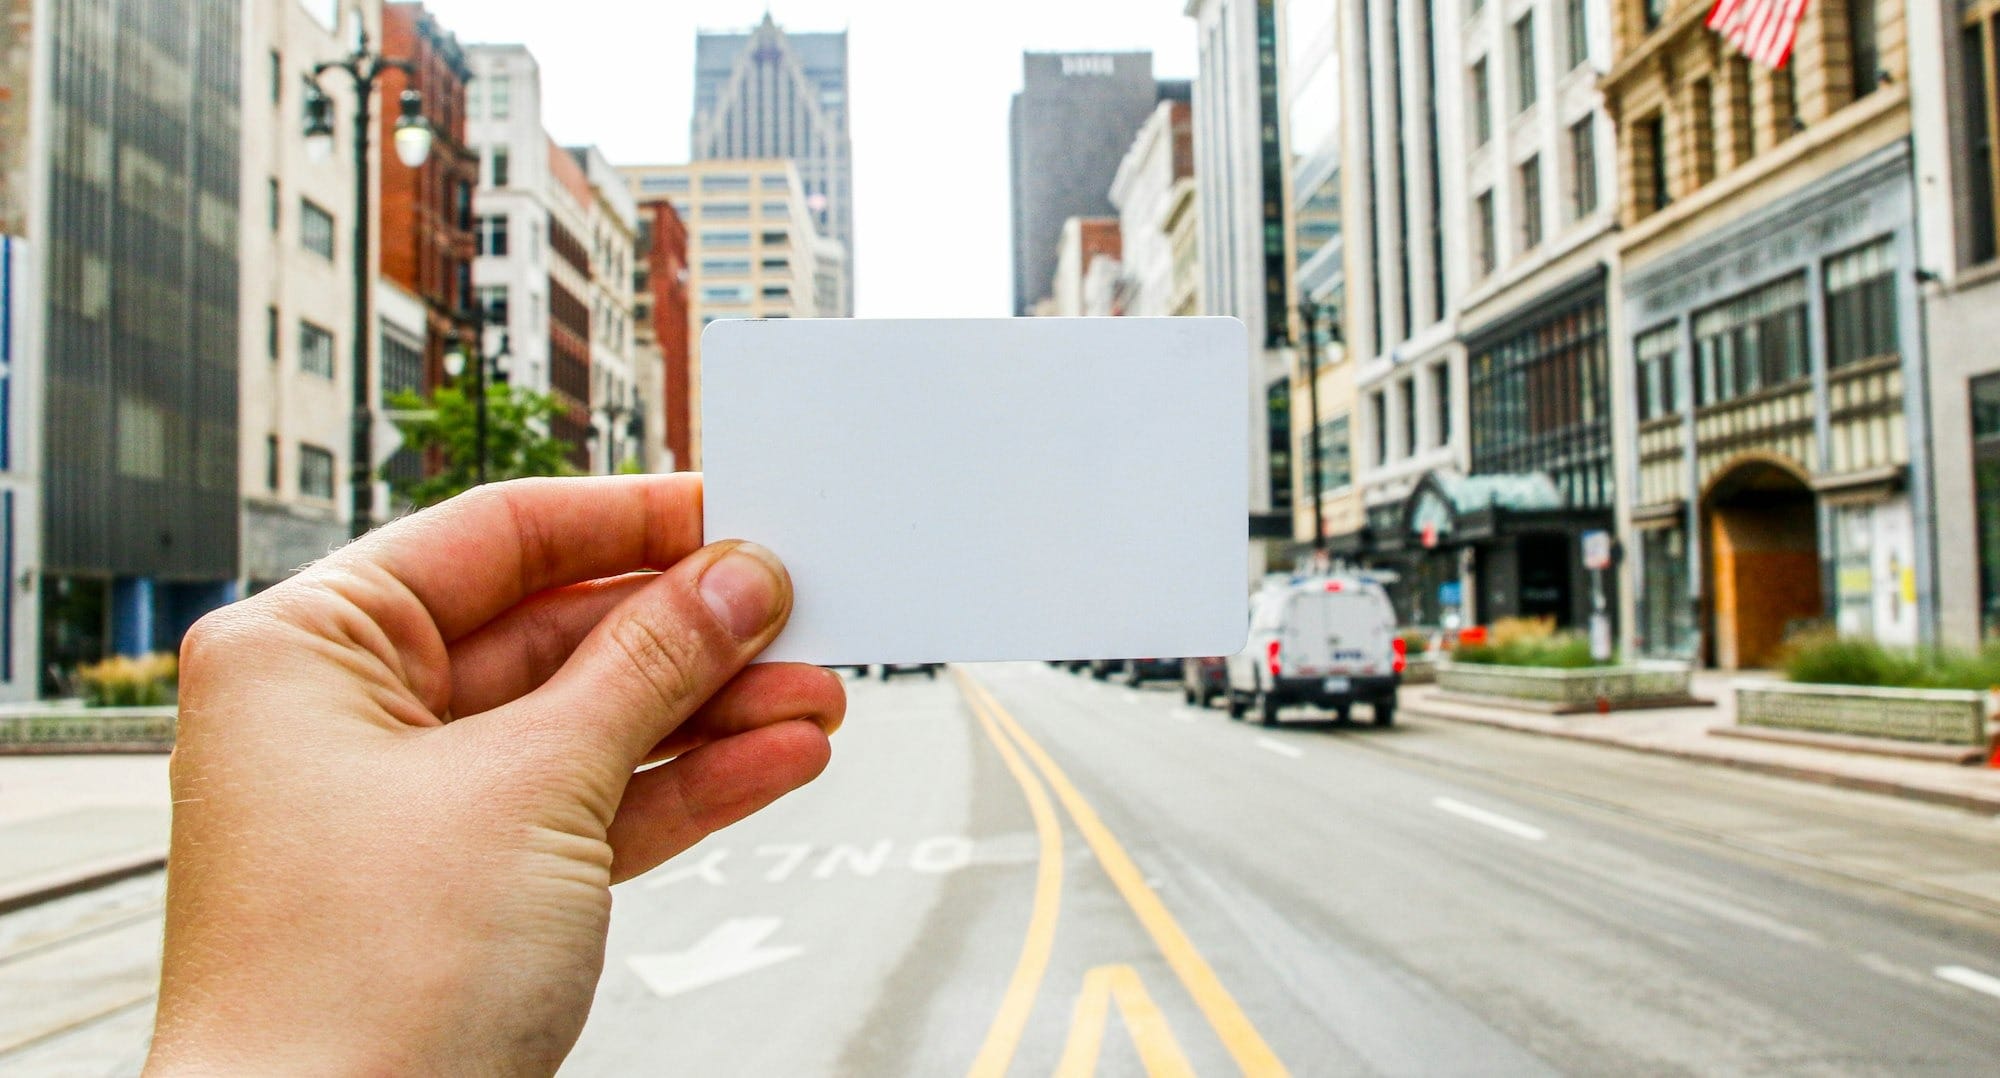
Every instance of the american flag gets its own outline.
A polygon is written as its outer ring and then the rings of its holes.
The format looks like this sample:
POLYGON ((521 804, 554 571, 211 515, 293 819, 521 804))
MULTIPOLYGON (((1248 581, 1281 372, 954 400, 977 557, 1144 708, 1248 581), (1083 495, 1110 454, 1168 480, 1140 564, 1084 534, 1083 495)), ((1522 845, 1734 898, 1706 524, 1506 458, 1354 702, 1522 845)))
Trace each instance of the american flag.
POLYGON ((1706 23, 1708 28, 1719 33, 1744 55, 1774 69, 1783 67, 1791 54, 1808 0, 1716 0, 1706 23))

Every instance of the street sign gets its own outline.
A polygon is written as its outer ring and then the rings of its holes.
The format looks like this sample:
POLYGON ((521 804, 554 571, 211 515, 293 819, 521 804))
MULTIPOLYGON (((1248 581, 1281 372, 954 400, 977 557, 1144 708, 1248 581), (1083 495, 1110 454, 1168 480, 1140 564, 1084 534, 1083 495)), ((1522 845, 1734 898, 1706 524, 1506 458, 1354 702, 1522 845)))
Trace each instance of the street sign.
POLYGON ((1438 599, 1440 607, 1453 608, 1461 606, 1463 602, 1463 585, 1459 582, 1450 582, 1439 585, 1438 594, 1438 599))
POLYGON ((1602 571, 1612 569, 1613 559, 1613 546, 1612 537, 1609 532, 1600 530, 1585 533, 1582 538, 1584 568, 1593 571, 1602 571))

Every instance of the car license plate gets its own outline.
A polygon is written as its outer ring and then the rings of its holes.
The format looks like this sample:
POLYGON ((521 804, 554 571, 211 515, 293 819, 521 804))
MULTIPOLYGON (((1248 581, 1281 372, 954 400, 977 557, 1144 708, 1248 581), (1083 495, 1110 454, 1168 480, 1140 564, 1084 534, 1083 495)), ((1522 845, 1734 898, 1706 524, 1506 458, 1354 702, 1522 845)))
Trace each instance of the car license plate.
POLYGON ((1331 694, 1346 693, 1351 691, 1351 679, 1346 677, 1332 677, 1325 679, 1323 688, 1326 693, 1331 694))

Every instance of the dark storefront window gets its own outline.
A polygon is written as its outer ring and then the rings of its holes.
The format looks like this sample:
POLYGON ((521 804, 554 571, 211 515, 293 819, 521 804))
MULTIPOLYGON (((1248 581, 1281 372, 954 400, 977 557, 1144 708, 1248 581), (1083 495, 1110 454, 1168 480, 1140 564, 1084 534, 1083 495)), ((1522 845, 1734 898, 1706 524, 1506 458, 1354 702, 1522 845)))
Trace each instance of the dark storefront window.
POLYGON ((1684 530, 1676 526, 1648 531, 1641 536, 1641 556, 1644 578, 1639 600, 1639 651, 1648 657, 1690 659, 1694 657, 1698 644, 1690 585, 1690 554, 1684 530))
POLYGON ((1470 361, 1470 425, 1473 472, 1480 474, 1548 473, 1573 508, 1601 508, 1610 505, 1610 437, 1605 309, 1603 294, 1594 291, 1585 298, 1568 303, 1541 320, 1475 346, 1470 361))
POLYGON ((1352 480, 1350 433, 1350 421, 1348 416, 1342 415, 1321 424, 1318 429, 1320 457, 1320 478, 1322 491, 1330 493, 1349 486, 1352 480))
POLYGON ((1682 407, 1675 361, 1678 332, 1676 326, 1669 325, 1647 332, 1636 339, 1634 347, 1638 417, 1641 422, 1678 414, 1682 407))
POLYGON ((1973 432, 1975 447, 1976 507, 1980 569, 1982 635, 1986 640, 2000 640, 2000 376, 1989 376, 1973 382, 1971 387, 1973 432))
POLYGON ((1696 402, 1702 408, 1806 378, 1808 373, 1806 280, 1803 273, 1772 283, 1697 313, 1694 318, 1696 402))
POLYGON ((1876 0, 1846 0, 1848 50, 1852 75, 1854 96, 1858 98, 1870 94, 1880 86, 1880 79, 1876 0))
POLYGON ((1885 238, 1828 260, 1825 272, 1828 365, 1835 369, 1862 360, 1895 354, 1898 350, 1898 324, 1893 252, 1890 239, 1885 238))
POLYGON ((2000 229, 1996 229, 1996 190, 1995 135, 2000 129, 2000 115, 1995 115, 2000 79, 2000 24, 2000 2, 1985 0, 1968 12, 1969 20, 1961 33, 1962 96, 1959 105, 1967 119, 1968 139, 1969 257, 1974 264, 1990 261, 2000 252, 2000 229))

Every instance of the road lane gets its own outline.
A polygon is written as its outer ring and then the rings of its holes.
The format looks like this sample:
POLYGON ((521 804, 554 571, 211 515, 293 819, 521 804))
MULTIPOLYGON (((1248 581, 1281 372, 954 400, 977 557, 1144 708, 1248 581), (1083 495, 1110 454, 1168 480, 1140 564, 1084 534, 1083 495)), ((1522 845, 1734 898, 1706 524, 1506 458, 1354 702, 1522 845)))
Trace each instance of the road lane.
MULTIPOLYGON (((1099 685, 1019 665, 976 672, 1070 771, 1140 860, 1154 859, 1163 894, 1295 1071, 1390 1071, 1451 1069, 1436 1046, 1499 1039, 1511 1051, 1486 1059, 1579 1072, 1624 1068, 1713 1072, 1827 1068, 1844 1073, 1967 1073, 2000 1052, 2000 1023, 1984 995, 1930 975, 1940 965, 1991 966, 2000 949, 1992 918, 1910 899, 1711 841, 1636 815, 1649 787, 1624 773, 1623 811, 1605 811, 1559 788, 1570 770, 1623 771, 1625 753, 1588 752, 1528 785, 1484 771, 1455 772, 1455 731, 1290 726, 1274 731, 1229 723, 1219 711, 1186 724, 1172 695, 1099 685), (1547 834, 1544 842, 1520 842, 1433 808, 1442 796, 1547 834), (1341 998, 1348 1007, 1326 1007, 1327 987, 1353 981, 1357 967, 1380 982, 1417 986, 1412 997, 1341 998), (1138 700, 1158 717, 1148 729, 1101 715, 1129 715, 1138 700), (1299 747, 1295 760, 1259 748, 1261 738, 1299 747), (1405 739, 1424 756, 1402 754, 1405 739), (1379 1037, 1384 1022, 1403 1032, 1379 1037)), ((1682 764, 1643 777, 1664 792, 1698 777, 1705 788, 1747 800, 1737 812, 1760 837, 1777 834, 1782 813, 1769 787, 1682 764)), ((2000 867, 1991 846, 1969 848, 1939 816, 1922 829, 1893 809, 1863 837, 1882 850, 1905 838, 1917 850, 2000 867)), ((1834 793, 1841 827, 1862 830, 1877 798, 1798 786, 1798 828, 1834 793)), ((1468 749, 1485 767, 1508 752, 1483 740, 1468 749)))

